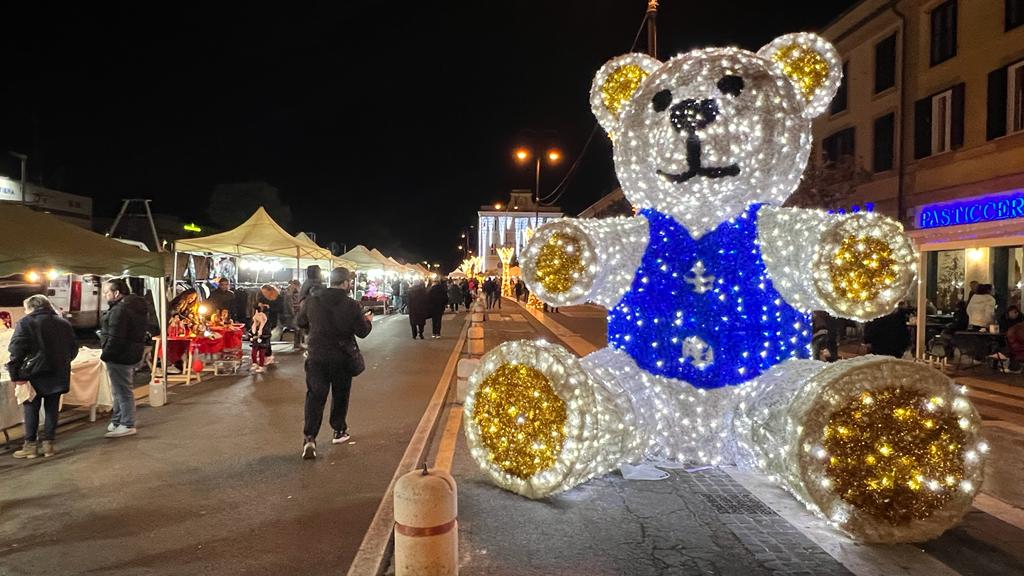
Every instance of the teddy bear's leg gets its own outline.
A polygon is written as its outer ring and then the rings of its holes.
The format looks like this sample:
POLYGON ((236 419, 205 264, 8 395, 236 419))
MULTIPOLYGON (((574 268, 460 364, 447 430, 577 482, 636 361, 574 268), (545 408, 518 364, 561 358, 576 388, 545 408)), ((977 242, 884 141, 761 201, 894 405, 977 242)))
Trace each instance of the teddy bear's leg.
POLYGON ((980 438, 981 420, 962 388, 938 370, 923 365, 880 356, 866 356, 830 364, 804 360, 790 361, 775 367, 747 386, 730 422, 736 437, 737 462, 770 474, 815 512, 821 514, 856 539, 869 542, 915 542, 935 537, 956 523, 968 509, 982 482, 983 460, 989 446, 980 438))
POLYGON ((648 446, 650 435, 637 430, 657 429, 656 423, 645 418, 650 409, 639 405, 666 400, 654 392, 643 394, 624 393, 616 379, 605 379, 588 365, 590 357, 581 360, 561 347, 541 341, 515 341, 502 344, 486 354, 470 379, 468 393, 464 404, 466 437, 472 456, 499 486, 531 498, 539 498, 571 488, 593 477, 616 469, 624 462, 636 460, 648 446))

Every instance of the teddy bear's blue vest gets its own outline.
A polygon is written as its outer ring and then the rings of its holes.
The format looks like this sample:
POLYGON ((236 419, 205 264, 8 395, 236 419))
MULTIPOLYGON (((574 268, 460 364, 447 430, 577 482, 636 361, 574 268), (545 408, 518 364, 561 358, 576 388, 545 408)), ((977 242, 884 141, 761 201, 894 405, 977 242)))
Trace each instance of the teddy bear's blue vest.
POLYGON ((793 357, 808 358, 811 333, 810 317, 787 304, 770 281, 757 244, 757 215, 760 205, 755 204, 739 217, 723 223, 697 240, 693 239, 686 228, 669 216, 651 209, 640 211, 649 222, 649 243, 630 289, 608 315, 608 345, 626 351, 641 368, 658 375, 685 381, 699 388, 715 388, 751 380, 772 366, 793 357))

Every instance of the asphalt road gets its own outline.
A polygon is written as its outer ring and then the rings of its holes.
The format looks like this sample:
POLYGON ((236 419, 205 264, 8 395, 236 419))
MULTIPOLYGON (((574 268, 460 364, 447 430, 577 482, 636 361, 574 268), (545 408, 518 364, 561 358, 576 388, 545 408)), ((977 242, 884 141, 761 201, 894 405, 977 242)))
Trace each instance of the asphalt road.
POLYGON ((305 387, 301 355, 278 352, 279 363, 263 375, 221 376, 190 387, 172 387, 166 407, 139 409, 137 436, 113 440, 104 438, 105 420, 57 436, 59 455, 51 459, 13 460, 8 452, 0 454, 0 575, 135 574, 344 574, 355 552, 435 387, 465 317, 446 315, 442 340, 411 340, 406 316, 379 317, 369 338, 361 342, 368 370, 354 381, 349 417, 351 444, 331 446, 326 414, 319 439, 320 459, 304 462, 300 457, 305 387))

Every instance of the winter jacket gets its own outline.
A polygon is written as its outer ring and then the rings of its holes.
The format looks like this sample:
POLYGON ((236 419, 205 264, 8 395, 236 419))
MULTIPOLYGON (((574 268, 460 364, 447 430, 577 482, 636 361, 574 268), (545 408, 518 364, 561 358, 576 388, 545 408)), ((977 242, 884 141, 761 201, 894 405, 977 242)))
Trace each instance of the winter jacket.
POLYGON ((146 327, 147 307, 145 301, 137 295, 129 294, 118 300, 109 304, 109 309, 102 318, 101 333, 102 360, 109 363, 125 365, 135 365, 141 361, 147 340, 146 327))
POLYGON ((430 287, 429 292, 429 317, 438 314, 442 314, 447 306, 448 300, 448 295, 446 287, 443 283, 437 283, 430 287))
POLYGON ((214 313, 219 314, 220 310, 227 309, 233 317, 237 309, 235 305, 236 293, 230 290, 223 290, 217 289, 210 294, 206 301, 210 311, 207 318, 214 313))
POLYGON ((974 294, 968 303, 967 310, 970 324, 987 328, 991 324, 995 324, 995 317, 996 299, 990 294, 974 294))
POLYGON ((296 320, 298 327, 308 330, 308 358, 312 360, 346 361, 352 348, 357 348, 355 337, 364 338, 371 332, 372 324, 365 316, 359 303, 352 299, 344 289, 326 288, 304 300, 296 320))
POLYGON ((410 321, 415 324, 423 323, 430 315, 430 304, 427 289, 421 284, 417 284, 410 289, 408 295, 408 309, 410 317, 410 321))
POLYGON ((40 336, 48 368, 47 373, 29 380, 38 395, 62 394, 69 392, 71 363, 77 354, 77 349, 74 331, 69 322, 62 318, 52 308, 41 308, 33 311, 18 322, 9 344, 10 360, 7 365, 10 373, 16 378, 22 362, 38 350, 40 336))
POLYGON ((448 291, 448 301, 450 305, 454 305, 461 304, 464 299, 464 295, 462 290, 460 286, 456 283, 452 282, 449 286, 448 291))
POLYGON ((299 298, 300 303, 310 296, 314 295, 325 288, 321 273, 320 267, 316 265, 312 265, 307 268, 307 277, 300 287, 299 298))
POLYGON ((896 310, 890 314, 874 319, 866 324, 864 330, 864 343, 870 345, 872 354, 893 356, 898 358, 903 356, 910 344, 909 330, 907 326, 907 313, 902 310, 896 310))

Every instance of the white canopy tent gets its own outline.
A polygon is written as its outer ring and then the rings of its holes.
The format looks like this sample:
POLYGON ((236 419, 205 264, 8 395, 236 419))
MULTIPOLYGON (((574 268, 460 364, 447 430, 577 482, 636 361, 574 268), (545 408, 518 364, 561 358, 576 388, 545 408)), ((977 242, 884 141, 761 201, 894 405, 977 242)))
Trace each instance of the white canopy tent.
POLYGON ((384 270, 384 266, 382 262, 372 255, 370 251, 362 245, 358 245, 353 248, 339 257, 353 264, 352 268, 356 270, 384 270))

